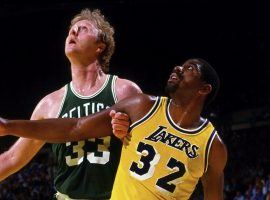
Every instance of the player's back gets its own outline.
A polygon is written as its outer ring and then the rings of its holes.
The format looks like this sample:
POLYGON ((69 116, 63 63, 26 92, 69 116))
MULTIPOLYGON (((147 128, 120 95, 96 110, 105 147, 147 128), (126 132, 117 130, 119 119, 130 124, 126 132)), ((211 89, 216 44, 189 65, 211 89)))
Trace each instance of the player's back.
POLYGON ((122 147, 122 154, 115 181, 112 196, 112 200, 123 199, 127 200, 130 199, 142 200, 161 199, 179 199, 184 200, 189 198, 193 191, 199 179, 203 174, 207 168, 207 158, 212 141, 216 133, 211 123, 207 119, 199 128, 192 130, 187 130, 178 126, 173 121, 169 113, 170 99, 163 97, 158 97, 152 109, 140 120, 132 124, 131 129, 132 138, 128 147, 122 147))

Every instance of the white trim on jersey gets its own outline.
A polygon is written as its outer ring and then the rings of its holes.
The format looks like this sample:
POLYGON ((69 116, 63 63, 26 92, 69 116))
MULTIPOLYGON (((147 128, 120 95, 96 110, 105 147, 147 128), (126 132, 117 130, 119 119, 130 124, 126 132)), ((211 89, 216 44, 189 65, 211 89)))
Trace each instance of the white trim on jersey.
POLYGON ((114 74, 111 86, 111 89, 113 97, 115 103, 119 102, 118 101, 116 93, 116 79, 119 78, 115 75, 114 74))
POLYGON ((206 173, 208 168, 209 153, 214 139, 216 136, 217 135, 218 135, 217 131, 215 130, 213 134, 213 135, 210 136, 210 141, 207 142, 209 142, 208 149, 205 150, 207 151, 205 156, 207 156, 207 160, 206 158, 205 163, 206 161, 205 165, 205 169, 204 173, 206 173))
POLYGON ((60 116, 60 114, 62 110, 64 103, 65 102, 68 90, 68 84, 66 84, 65 87, 65 92, 61 102, 59 110, 56 116, 56 118, 59 118, 60 116))
POLYGON ((151 108, 147 113, 148 114, 144 115, 141 119, 139 119, 130 125, 130 129, 133 129, 139 125, 145 122, 155 114, 160 106, 161 102, 162 102, 162 98, 158 96, 155 101, 154 105, 151 108))
POLYGON ((101 88, 97 90, 94 94, 87 96, 80 95, 80 94, 76 92, 75 88, 73 86, 72 80, 70 83, 71 92, 76 96, 79 98, 84 99, 88 99, 93 98, 102 92, 103 90, 107 85, 109 81, 110 75, 105 75, 107 76, 105 81, 101 87, 101 88))
POLYGON ((168 105, 166 108, 166 112, 169 119, 167 119, 169 123, 171 123, 181 131, 181 134, 190 135, 190 134, 195 135, 200 134, 202 130, 206 128, 207 127, 207 123, 209 123, 209 120, 201 118, 202 119, 204 120, 202 124, 196 128, 192 129, 186 129, 181 127, 177 124, 175 123, 170 114, 169 109, 171 105, 171 100, 172 102, 171 98, 168 105))

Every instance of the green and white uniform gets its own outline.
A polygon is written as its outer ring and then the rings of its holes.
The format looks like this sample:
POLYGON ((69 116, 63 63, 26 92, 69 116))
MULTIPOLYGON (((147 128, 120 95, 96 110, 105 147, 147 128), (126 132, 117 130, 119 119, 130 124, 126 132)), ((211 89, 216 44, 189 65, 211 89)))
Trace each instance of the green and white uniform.
MULTIPOLYGON (((111 194, 112 188, 120 157, 122 142, 113 136, 96 139, 95 138, 76 142, 70 142, 52 145, 53 152, 56 156, 58 164, 54 182, 57 191, 74 199, 109 199, 111 194)), ((111 106, 116 103, 115 84, 116 76, 107 75, 107 79, 101 88, 95 93, 89 96, 81 96, 75 91, 71 83, 66 85, 66 93, 59 112, 59 118, 74 118, 86 116, 93 113, 98 112, 111 106)))

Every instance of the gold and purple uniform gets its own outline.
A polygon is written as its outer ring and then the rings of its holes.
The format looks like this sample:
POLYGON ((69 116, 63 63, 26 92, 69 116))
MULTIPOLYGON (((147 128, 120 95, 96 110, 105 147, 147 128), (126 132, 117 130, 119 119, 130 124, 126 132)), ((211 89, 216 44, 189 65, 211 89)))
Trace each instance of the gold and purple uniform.
POLYGON ((195 129, 191 130, 184 129, 180 127, 172 120, 169 111, 171 100, 165 97, 157 97, 156 102, 148 113, 141 119, 131 125, 131 130, 132 138, 129 146, 122 148, 122 154, 115 181, 112 194, 112 200, 137 200, 176 199, 185 200, 189 198, 199 180, 207 170, 209 151, 213 140, 217 132, 211 123, 206 118, 201 126, 195 129))

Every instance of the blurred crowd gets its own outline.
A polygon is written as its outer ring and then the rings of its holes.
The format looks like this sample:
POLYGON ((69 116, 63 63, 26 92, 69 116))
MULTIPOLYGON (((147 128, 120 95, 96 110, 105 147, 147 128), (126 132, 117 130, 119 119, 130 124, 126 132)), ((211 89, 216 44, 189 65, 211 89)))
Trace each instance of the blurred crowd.
POLYGON ((227 166, 225 172, 225 183, 224 187, 226 199, 229 200, 270 200, 270 146, 268 142, 269 140, 270 127, 266 126, 260 127, 240 130, 231 132, 224 136, 224 139, 228 147, 229 158, 227 166))
POLYGON ((47 150, 42 151, 25 167, 19 172, 12 175, 0 183, 0 200, 27 200, 25 199, 34 200, 48 200, 52 198, 55 192, 53 185, 53 172, 54 174, 53 160, 47 150))

